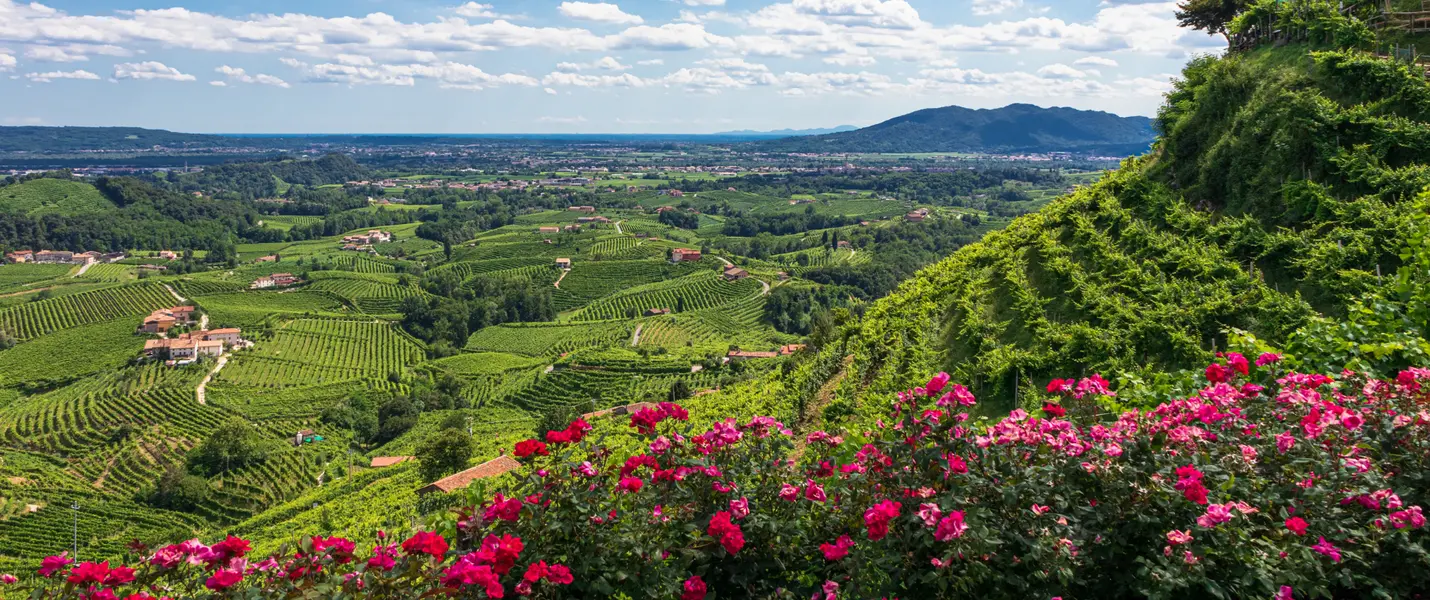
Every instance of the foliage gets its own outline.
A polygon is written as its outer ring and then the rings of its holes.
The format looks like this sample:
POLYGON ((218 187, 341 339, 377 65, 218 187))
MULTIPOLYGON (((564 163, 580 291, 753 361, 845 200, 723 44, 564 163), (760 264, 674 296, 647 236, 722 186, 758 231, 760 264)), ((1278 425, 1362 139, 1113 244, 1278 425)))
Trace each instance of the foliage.
MULTIPOLYGON (((1158 410, 1098 418, 1095 398, 1114 395, 1098 378, 1052 382, 1055 392, 1037 415, 1018 410, 995 422, 976 424, 960 412, 976 400, 943 374, 892 402, 888 424, 862 436, 810 432, 798 462, 783 461, 795 446, 785 425, 769 417, 718 421, 708 430, 691 426, 684 410, 669 403, 631 415, 628 436, 594 436, 584 420, 517 445, 513 452, 526 463, 520 483, 398 542, 380 537, 371 553, 342 538, 303 537, 255 571, 245 569, 246 540, 163 548, 142 559, 134 576, 92 583, 122 592, 158 586, 187 589, 187 598, 238 593, 265 599, 338 588, 352 597, 391 597, 393 593, 461 593, 488 598, 540 590, 542 597, 805 597, 1033 597, 1172 598, 1205 593, 1220 597, 1406 597, 1430 584, 1423 569, 1426 481, 1430 423, 1418 417, 1430 371, 1411 369, 1392 381, 1307 375, 1281 370, 1275 357, 1232 356, 1209 367, 1198 398, 1168 398, 1158 410), (187 554, 222 553, 202 566, 184 566, 187 554), (610 453, 617 437, 638 439, 631 452, 610 453), (556 578, 540 577, 556 563, 556 578)), ((42 598, 70 592, 94 567, 51 559, 36 584, 42 598)))
POLYGON ((271 450, 271 445, 261 438, 251 424, 241 419, 229 419, 219 426, 188 454, 186 462, 188 471, 198 475, 207 476, 242 468, 265 459, 271 450))
POLYGON ((1178 4, 1175 15, 1182 27, 1205 31, 1209 33, 1218 33, 1225 34, 1228 27, 1234 18, 1246 9, 1250 3, 1248 0, 1184 0, 1178 4))
POLYGON ((465 468, 470 460, 473 452, 472 441, 466 432, 457 429, 447 428, 441 430, 418 446, 416 454, 422 476, 429 481, 435 480, 465 468))

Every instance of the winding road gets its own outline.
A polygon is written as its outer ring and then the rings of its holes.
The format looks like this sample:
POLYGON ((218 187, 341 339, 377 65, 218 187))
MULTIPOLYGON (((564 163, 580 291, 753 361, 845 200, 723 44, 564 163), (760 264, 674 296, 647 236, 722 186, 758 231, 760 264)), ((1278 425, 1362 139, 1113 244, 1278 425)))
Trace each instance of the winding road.
POLYGON ((163 287, 180 303, 184 303, 188 301, 188 299, 180 295, 168 284, 163 284, 163 287))
POLYGON ((226 364, 228 360, 228 355, 223 355, 217 358, 215 366, 201 381, 196 388, 196 397, 199 404, 206 405, 206 387, 216 373, 218 373, 226 364))
POLYGON ((633 347, 637 346, 639 343, 641 333, 643 329, 644 323, 638 325, 633 334, 630 345, 633 347))

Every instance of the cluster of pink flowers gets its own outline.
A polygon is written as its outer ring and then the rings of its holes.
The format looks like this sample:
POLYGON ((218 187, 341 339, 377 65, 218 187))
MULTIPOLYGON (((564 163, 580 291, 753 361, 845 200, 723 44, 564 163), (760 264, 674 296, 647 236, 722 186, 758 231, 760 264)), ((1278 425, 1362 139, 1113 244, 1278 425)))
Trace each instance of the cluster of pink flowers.
MULTIPOLYGON (((1230 597, 1294 597, 1289 581, 1397 582, 1380 596, 1427 588, 1430 578, 1412 569, 1428 531, 1419 500, 1429 493, 1415 476, 1430 453, 1430 370, 1412 370, 1385 382, 1346 372, 1331 376, 1289 372, 1280 356, 1225 353, 1202 373, 1201 390, 1111 418, 1090 417, 1117 395, 1101 376, 1052 381, 1045 396, 990 423, 972 419, 957 408, 977 404, 971 392, 942 373, 897 397, 888 415, 862 431, 810 432, 796 451, 791 429, 775 417, 723 418, 701 432, 690 425, 684 408, 666 402, 631 415, 632 444, 604 448, 583 420, 520 443, 511 451, 537 475, 400 542, 380 536, 370 555, 356 556, 356 543, 340 537, 306 537, 297 552, 249 563, 249 544, 233 537, 208 547, 194 540, 158 549, 138 573, 91 562, 74 568, 64 555, 45 560, 39 573, 102 590, 141 588, 154 580, 148 572, 191 573, 217 593, 259 588, 259 598, 276 598, 321 580, 359 597, 362 590, 407 588, 418 594, 498 598, 507 594, 570 597, 623 594, 702 600, 707 597, 806 595, 831 600, 840 597, 937 597, 952 576, 970 596, 1094 597, 1132 570, 1155 573, 1106 597, 1193 597, 1213 581, 1230 597)), ((1357 587, 1349 596, 1377 596, 1357 587)))

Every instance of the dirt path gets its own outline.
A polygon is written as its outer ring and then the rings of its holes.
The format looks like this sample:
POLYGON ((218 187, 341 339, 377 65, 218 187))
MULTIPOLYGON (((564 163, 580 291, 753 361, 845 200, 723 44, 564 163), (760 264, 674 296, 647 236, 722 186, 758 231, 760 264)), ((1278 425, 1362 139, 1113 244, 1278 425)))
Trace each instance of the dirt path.
POLYGON ((730 261, 722 257, 718 256, 714 256, 716 259, 724 263, 727 267, 730 267, 735 266, 730 261))
POLYGON ((86 273, 95 263, 94 261, 90 261, 83 264, 77 272, 70 277, 75 278, 80 277, 86 273))
POLYGON ((616 221, 614 224, 618 234, 623 234, 623 232, 621 228, 621 225, 622 221, 616 221))
POLYGON ((630 345, 633 347, 638 345, 640 340, 640 336, 643 329, 644 323, 639 324, 635 331, 634 331, 630 345))
POLYGON ((208 331, 209 317, 207 314, 203 314, 200 319, 199 328, 200 331, 208 331))
POLYGON ((54 286, 45 287, 19 291, 5 294, 0 294, 0 298, 5 298, 40 292, 46 290, 52 289, 54 286))
POLYGON ((178 302, 183 303, 188 302, 188 299, 180 295, 168 284, 162 284, 165 288, 178 302))
POLYGON ((564 270, 558 279, 554 284, 554 288, 555 287, 559 289, 561 281, 570 273, 570 270, 564 270))
POLYGON ((760 295, 763 296, 767 296, 770 292, 771 287, 769 283, 765 281, 760 280, 762 287, 762 291, 760 295))
POLYGON ((226 365, 228 358, 227 354, 218 358, 214 367, 203 379, 198 385, 195 391, 197 400, 200 405, 206 405, 206 386, 212 380, 213 376, 221 370, 226 365))

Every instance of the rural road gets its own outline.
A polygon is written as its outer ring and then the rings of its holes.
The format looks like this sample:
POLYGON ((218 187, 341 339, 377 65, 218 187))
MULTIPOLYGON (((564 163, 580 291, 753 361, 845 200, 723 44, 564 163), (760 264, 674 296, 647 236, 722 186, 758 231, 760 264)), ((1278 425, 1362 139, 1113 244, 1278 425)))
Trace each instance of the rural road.
POLYGON ((634 331, 630 345, 633 347, 639 344, 640 337, 644 324, 639 324, 635 331, 634 331))
POLYGON ((169 284, 162 284, 166 289, 178 302, 183 303, 187 302, 189 300, 183 297, 176 292, 169 284))
POLYGON ((770 292, 771 287, 769 283, 765 281, 760 280, 763 290, 762 288, 761 296, 767 296, 770 292))
POLYGON ((622 221, 616 221, 614 224, 618 234, 623 234, 623 232, 621 228, 621 225, 622 221))
POLYGON ((86 273, 96 262, 90 261, 83 264, 80 268, 75 274, 70 277, 75 278, 80 277, 86 273))
POLYGON ((565 276, 571 272, 568 270, 564 270, 558 279, 554 284, 554 287, 559 289, 561 281, 564 280, 565 276))
POLYGON ((218 358, 214 367, 203 379, 198 385, 196 389, 196 397, 199 404, 206 405, 206 387, 214 375, 222 369, 226 364, 228 359, 228 355, 223 355, 218 358))
POLYGON ((735 266, 730 261, 722 257, 716 256, 713 257, 717 259, 717 260, 722 261, 727 267, 730 266, 735 266))

